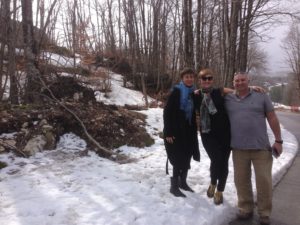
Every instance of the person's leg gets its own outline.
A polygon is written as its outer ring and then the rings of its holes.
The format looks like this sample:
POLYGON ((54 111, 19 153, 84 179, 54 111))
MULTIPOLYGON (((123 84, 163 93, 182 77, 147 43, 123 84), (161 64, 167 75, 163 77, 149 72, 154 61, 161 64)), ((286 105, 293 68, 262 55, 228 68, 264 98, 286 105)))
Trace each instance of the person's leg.
POLYGON ((183 169, 182 171, 181 169, 180 178, 179 187, 184 190, 192 192, 194 192, 188 185, 186 179, 187 181, 188 169, 183 169))
POLYGON ((237 192, 238 202, 238 207, 241 212, 246 213, 252 213, 253 211, 254 206, 253 195, 251 179, 251 157, 250 152, 252 150, 234 150, 232 151, 234 170, 234 180, 237 192))
POLYGON ((180 170, 177 168, 173 167, 173 177, 170 178, 171 183, 170 192, 171 193, 175 196, 178 197, 187 197, 180 191, 179 186, 179 182, 180 170))
POLYGON ((221 149, 220 150, 220 159, 219 166, 218 171, 219 169, 218 175, 219 173, 218 179, 218 183, 217 190, 221 192, 223 192, 225 188, 226 183, 228 175, 228 162, 230 155, 231 152, 229 148, 225 149, 223 148, 221 149))
POLYGON ((216 144, 216 141, 208 135, 203 135, 201 136, 203 145, 210 159, 210 175, 211 181, 207 191, 207 196, 210 198, 214 197, 215 191, 217 185, 218 173, 218 152, 216 144))
POLYGON ((180 175, 180 169, 179 169, 175 167, 173 167, 173 177, 178 179, 180 175))
POLYGON ((218 149, 218 169, 218 179, 217 190, 215 194, 214 195, 214 202, 217 206, 218 205, 223 203, 223 194, 225 187, 228 174, 228 162, 230 154, 230 150, 228 147, 227 149, 221 146, 218 149))
POLYGON ((265 150, 261 150, 254 153, 253 154, 253 163, 255 174, 256 179, 257 197, 258 214, 262 217, 270 217, 271 212, 272 208, 272 164, 273 160, 271 152, 265 150))
POLYGON ((210 135, 205 134, 201 136, 203 145, 208 156, 209 156, 210 160, 210 172, 211 184, 213 185, 217 185, 217 176, 218 178, 217 169, 217 159, 216 152, 217 154, 215 143, 210 136, 210 135))

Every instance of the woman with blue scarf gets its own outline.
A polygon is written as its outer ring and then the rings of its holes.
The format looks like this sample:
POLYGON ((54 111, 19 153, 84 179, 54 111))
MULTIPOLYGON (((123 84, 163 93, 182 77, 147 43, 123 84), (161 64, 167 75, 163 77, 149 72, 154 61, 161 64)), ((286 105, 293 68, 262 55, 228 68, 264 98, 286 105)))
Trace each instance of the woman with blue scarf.
POLYGON ((194 191, 188 186, 186 181, 192 156, 196 161, 200 161, 200 155, 197 134, 197 129, 195 111, 194 100, 194 85, 195 73, 193 69, 187 68, 180 73, 181 77, 181 82, 174 87, 168 99, 165 107, 163 116, 164 120, 164 134, 165 146, 168 158, 173 167, 173 175, 171 178, 171 185, 170 192, 177 197, 186 197, 184 193, 179 189, 192 192, 194 191))

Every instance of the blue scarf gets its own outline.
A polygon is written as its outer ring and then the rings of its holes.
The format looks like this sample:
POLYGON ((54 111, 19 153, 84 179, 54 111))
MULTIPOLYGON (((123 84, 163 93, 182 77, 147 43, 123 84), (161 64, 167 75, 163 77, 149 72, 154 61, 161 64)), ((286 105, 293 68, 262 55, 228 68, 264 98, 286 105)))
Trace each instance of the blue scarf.
POLYGON ((193 91, 194 93, 195 88, 194 86, 190 87, 188 87, 181 81, 178 85, 174 86, 180 90, 180 109, 184 111, 185 113, 185 117, 188 121, 190 125, 191 123, 193 110, 194 106, 192 96, 193 91))

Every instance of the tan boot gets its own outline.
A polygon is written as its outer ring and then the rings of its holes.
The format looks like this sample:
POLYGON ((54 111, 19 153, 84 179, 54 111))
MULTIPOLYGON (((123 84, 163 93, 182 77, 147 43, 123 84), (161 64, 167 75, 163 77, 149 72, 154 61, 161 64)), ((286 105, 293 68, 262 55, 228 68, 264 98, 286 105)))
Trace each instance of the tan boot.
POLYGON ((210 184, 208 189, 207 192, 207 196, 210 198, 214 197, 216 186, 217 185, 214 185, 210 184))
POLYGON ((223 194, 222 193, 224 192, 221 192, 217 191, 214 195, 214 203, 217 205, 219 205, 223 203, 223 194))

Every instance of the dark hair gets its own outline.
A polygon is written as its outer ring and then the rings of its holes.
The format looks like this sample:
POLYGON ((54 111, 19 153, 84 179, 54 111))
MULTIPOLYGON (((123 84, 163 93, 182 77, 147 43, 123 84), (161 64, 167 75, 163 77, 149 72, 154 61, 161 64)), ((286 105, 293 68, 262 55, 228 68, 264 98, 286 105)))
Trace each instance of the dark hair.
POLYGON ((193 74, 195 76, 196 75, 195 71, 191 68, 184 68, 182 71, 181 69, 180 76, 182 79, 184 75, 189 74, 193 74))

